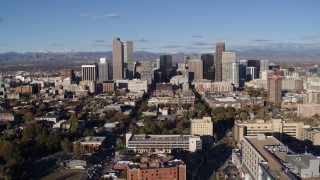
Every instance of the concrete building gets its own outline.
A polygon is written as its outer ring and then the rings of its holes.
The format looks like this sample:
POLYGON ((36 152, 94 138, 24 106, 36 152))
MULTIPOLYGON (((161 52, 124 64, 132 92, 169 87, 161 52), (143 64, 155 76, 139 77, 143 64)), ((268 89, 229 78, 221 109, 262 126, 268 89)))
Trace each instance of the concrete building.
POLYGON ((75 74, 73 69, 62 69, 60 72, 60 74, 61 80, 65 80, 64 79, 69 77, 72 81, 75 79, 75 74))
POLYGON ((199 136, 187 135, 150 135, 144 134, 134 135, 131 133, 127 133, 126 136, 126 147, 127 147, 129 151, 133 151, 137 153, 159 152, 166 153, 170 153, 175 149, 179 149, 194 152, 197 150, 201 150, 202 148, 202 142, 199 136))
POLYGON ((124 76, 123 69, 124 71, 124 55, 123 44, 120 40, 120 38, 115 38, 113 41, 113 49, 112 53, 113 63, 113 79, 116 80, 122 80, 124 76))
POLYGON ((319 149, 320 147, 320 128, 318 127, 303 127, 301 131, 301 136, 300 140, 301 140, 308 143, 310 145, 311 145, 317 149, 319 149))
POLYGON ((270 70, 266 70, 264 71, 260 71, 260 77, 259 75, 260 79, 262 79, 267 80, 269 76, 270 77, 274 75, 274 71, 270 70))
POLYGON ((318 76, 310 76, 309 78, 308 76, 306 80, 305 80, 303 85, 305 90, 308 92, 320 92, 320 77, 318 76))
POLYGON ((99 82, 101 82, 108 81, 109 79, 109 65, 106 61, 106 58, 100 58, 100 63, 98 65, 98 76, 99 82))
POLYGON ((311 117, 315 115, 316 114, 320 114, 320 104, 297 104, 297 116, 304 117, 311 117))
POLYGON ((281 104, 282 100, 282 79, 278 76, 274 75, 274 76, 268 78, 268 99, 269 103, 281 104))
POLYGON ((279 139, 284 139, 288 137, 293 137, 300 140, 301 130, 303 127, 303 122, 287 121, 285 121, 281 119, 273 119, 269 121, 262 120, 248 121, 235 121, 234 134, 235 140, 238 141, 243 141, 245 135, 246 136, 253 136, 251 137, 258 136, 259 134, 263 134, 272 135, 279 139))
POLYGON ((288 152, 292 153, 290 149, 275 138, 271 136, 260 135, 256 137, 245 136, 244 138, 242 150, 242 169, 245 175, 245 179, 267 180, 278 179, 286 179, 295 180, 309 178, 319 178, 319 161, 316 157, 311 154, 289 154, 288 152))
POLYGON ((227 78, 228 66, 229 63, 236 63, 236 53, 234 52, 222 52, 222 58, 221 60, 222 64, 221 69, 222 67, 222 76, 221 74, 222 80, 223 82, 227 82, 227 78))
POLYGON ((303 83, 302 78, 290 76, 286 76, 282 78, 282 89, 290 92, 302 91, 303 89, 303 83))
POLYGON ((157 159, 152 159, 147 162, 139 163, 129 163, 127 166, 127 179, 130 180, 155 179, 153 180, 160 179, 184 180, 187 178, 186 175, 186 166, 183 161, 179 160, 173 160, 165 162, 161 159, 159 158, 155 158, 157 159))
POLYGON ((245 81, 245 86, 249 87, 258 88, 262 88, 266 90, 268 89, 268 80, 266 79, 253 79, 252 81, 246 82, 245 81))
POLYGON ((103 88, 103 92, 114 92, 115 90, 115 82, 113 81, 104 81, 102 84, 103 88))
POLYGON ((96 64, 92 64, 94 65, 83 65, 81 66, 82 72, 82 81, 97 81, 98 75, 98 69, 96 64))
POLYGON ((199 93, 210 92, 226 92, 233 91, 233 87, 231 83, 227 82, 205 82, 197 81, 199 82, 195 82, 195 88, 199 93))
POLYGON ((222 52, 226 51, 225 50, 225 43, 221 42, 220 42, 216 44, 216 50, 215 59, 216 57, 215 64, 215 82, 221 82, 222 80, 222 52))
POLYGON ((203 61, 198 59, 194 59, 196 60, 188 60, 188 65, 189 77, 189 81, 192 82, 194 80, 199 80, 203 79, 203 61))
POLYGON ((260 60, 260 71, 268 71, 269 69, 270 61, 268 60, 260 60))
POLYGON ((128 90, 131 92, 139 92, 144 91, 142 92, 147 92, 149 88, 148 89, 149 85, 148 87, 148 81, 146 80, 132 79, 134 80, 129 80, 128 83, 128 90))
POLYGON ((141 61, 141 80, 147 80, 149 85, 152 84, 152 65, 151 60, 145 60, 147 59, 141 61))
POLYGON ((75 146, 79 143, 83 151, 92 152, 95 150, 99 149, 105 143, 106 137, 94 136, 89 136, 87 137, 82 137, 73 142, 74 147, 75 146))
POLYGON ((320 92, 310 92, 306 94, 304 94, 303 99, 303 104, 320 104, 320 92))
POLYGON ((213 123, 210 116, 204 116, 203 119, 191 119, 190 132, 191 130, 190 134, 194 135, 207 136, 213 136, 213 123))

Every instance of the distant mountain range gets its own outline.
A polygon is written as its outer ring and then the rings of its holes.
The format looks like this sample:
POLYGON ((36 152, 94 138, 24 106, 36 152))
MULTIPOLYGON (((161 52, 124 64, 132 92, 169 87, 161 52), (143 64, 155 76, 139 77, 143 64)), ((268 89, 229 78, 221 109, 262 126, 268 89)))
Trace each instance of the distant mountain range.
MULTIPOLYGON (((98 62, 100 57, 106 57, 110 63, 112 56, 112 51, 107 52, 68 52, 64 53, 44 52, 39 53, 33 52, 23 53, 11 52, 0 54, 0 63, 26 63, 36 61, 51 61, 86 62, 90 63, 93 62, 98 62)), ((316 63, 320 63, 320 50, 286 51, 266 50, 256 49, 252 49, 254 50, 236 51, 237 59, 268 59, 272 62, 297 62, 316 63)), ((144 51, 135 51, 134 56, 135 60, 147 59, 156 60, 161 55, 167 53, 155 53, 144 51)), ((190 56, 191 59, 197 58, 200 56, 196 53, 177 53, 175 54, 171 54, 174 62, 178 62, 183 61, 185 56, 190 56)))

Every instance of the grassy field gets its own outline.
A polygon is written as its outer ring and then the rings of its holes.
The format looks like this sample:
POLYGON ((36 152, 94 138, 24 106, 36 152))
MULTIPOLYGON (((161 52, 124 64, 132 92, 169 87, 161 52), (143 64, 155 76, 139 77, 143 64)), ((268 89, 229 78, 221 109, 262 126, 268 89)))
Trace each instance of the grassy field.
POLYGON ((73 180, 79 180, 83 177, 84 173, 85 172, 75 172, 69 171, 71 172, 54 172, 40 179, 43 180, 66 180, 64 179, 73 180))

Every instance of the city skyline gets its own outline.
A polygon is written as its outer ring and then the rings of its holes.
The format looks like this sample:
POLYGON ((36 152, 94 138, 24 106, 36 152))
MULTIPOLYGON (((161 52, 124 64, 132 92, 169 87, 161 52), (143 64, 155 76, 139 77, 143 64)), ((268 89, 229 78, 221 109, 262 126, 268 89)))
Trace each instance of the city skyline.
POLYGON ((167 1, 155 2, 141 1, 137 2, 125 1, 92 1, 88 2, 66 1, 45 2, 39 1, 18 2, 5 0, 0 7, 0 28, 1 32, 0 53, 13 51, 18 52, 42 52, 105 51, 112 51, 112 41, 116 36, 131 41, 135 44, 134 51, 144 51, 169 53, 178 52, 214 52, 216 42, 224 42, 229 45, 227 50, 266 49, 320 49, 320 25, 317 20, 320 14, 317 10, 320 3, 314 0, 306 2, 285 0, 280 2, 274 0, 266 2, 244 1, 232 1, 222 2, 216 1, 186 2, 182 3, 167 1))

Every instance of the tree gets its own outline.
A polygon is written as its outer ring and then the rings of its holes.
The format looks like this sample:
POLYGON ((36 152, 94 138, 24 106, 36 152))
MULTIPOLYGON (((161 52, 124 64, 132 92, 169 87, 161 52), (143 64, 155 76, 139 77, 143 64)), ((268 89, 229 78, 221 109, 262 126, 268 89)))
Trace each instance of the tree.
POLYGON ((79 158, 80 157, 82 153, 82 149, 81 144, 80 142, 77 142, 73 144, 73 151, 77 158, 78 157, 79 158))
POLYGON ((26 122, 32 121, 34 119, 34 115, 30 112, 28 112, 24 115, 23 116, 23 120, 26 122))
POLYGON ((78 119, 76 115, 72 113, 68 121, 68 122, 70 125, 70 129, 72 133, 74 133, 78 132, 79 124, 79 123, 78 119))
POLYGON ((118 149, 121 149, 125 146, 123 141, 122 138, 117 138, 116 141, 116 145, 118 149))
POLYGON ((217 114, 216 119, 219 120, 224 120, 225 119, 225 115, 224 112, 222 113, 217 114))
POLYGON ((247 114, 248 113, 242 112, 240 114, 240 119, 243 120, 247 120, 248 117, 247 114))

